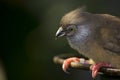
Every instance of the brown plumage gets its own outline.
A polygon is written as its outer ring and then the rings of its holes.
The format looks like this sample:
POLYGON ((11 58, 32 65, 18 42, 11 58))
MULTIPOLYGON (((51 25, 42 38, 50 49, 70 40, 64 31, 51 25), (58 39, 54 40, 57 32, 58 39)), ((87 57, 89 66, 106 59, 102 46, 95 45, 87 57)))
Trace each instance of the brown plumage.
POLYGON ((60 29, 56 34, 57 37, 66 36, 67 39, 71 47, 76 50, 81 54, 89 58, 92 58, 96 63, 101 62, 109 63, 113 65, 112 66, 119 68, 120 68, 120 19, 117 17, 107 14, 94 14, 82 11, 79 9, 77 9, 68 13, 62 18, 60 23, 61 25, 60 29))

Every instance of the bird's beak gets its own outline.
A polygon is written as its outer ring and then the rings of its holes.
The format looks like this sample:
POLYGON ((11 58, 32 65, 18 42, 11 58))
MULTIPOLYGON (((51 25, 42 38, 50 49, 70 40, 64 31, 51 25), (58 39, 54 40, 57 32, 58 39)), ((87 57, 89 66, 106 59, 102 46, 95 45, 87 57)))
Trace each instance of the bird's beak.
POLYGON ((57 30, 55 37, 56 35, 56 38, 58 38, 66 35, 65 34, 65 33, 62 27, 58 27, 60 28, 57 30))

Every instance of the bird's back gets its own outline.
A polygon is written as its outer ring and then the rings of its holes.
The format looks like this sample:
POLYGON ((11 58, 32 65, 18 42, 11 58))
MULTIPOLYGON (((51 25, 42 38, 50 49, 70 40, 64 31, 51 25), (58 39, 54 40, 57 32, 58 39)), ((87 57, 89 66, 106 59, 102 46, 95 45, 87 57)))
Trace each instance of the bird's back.
POLYGON ((90 51, 94 53, 93 54, 91 53, 93 55, 97 57, 95 57, 89 56, 92 57, 94 59, 95 59, 96 62, 106 62, 110 63, 114 66, 120 68, 120 61, 119 63, 120 59, 120 19, 114 16, 113 16, 106 14, 99 14, 101 18, 102 21, 101 21, 103 25, 101 25, 99 29, 100 29, 99 35, 96 35, 98 39, 93 43, 93 47, 91 47, 95 49, 90 49, 94 51, 90 51))
POLYGON ((108 51, 108 53, 112 53, 120 56, 120 19, 114 16, 113 16, 106 14, 102 14, 101 18, 102 16, 104 20, 103 23, 104 21, 103 26, 101 26, 100 30, 101 42, 104 42, 102 43, 104 50, 108 51))

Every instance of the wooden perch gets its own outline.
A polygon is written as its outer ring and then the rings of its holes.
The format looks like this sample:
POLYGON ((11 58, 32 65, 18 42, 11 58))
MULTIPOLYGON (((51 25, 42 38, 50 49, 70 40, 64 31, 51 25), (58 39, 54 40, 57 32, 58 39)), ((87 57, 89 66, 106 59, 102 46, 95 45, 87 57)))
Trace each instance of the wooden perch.
MULTIPOLYGON (((104 68, 100 68, 99 73, 101 73, 112 76, 120 76, 120 69, 113 68, 109 68, 103 67, 104 68)), ((62 66, 64 59, 66 59, 67 58, 77 56, 73 54, 61 54, 56 56, 53 58, 54 63, 59 64, 61 64, 62 66)), ((92 66, 88 64, 84 64, 73 62, 71 62, 70 67, 72 68, 84 70, 90 70, 90 66, 92 66)))

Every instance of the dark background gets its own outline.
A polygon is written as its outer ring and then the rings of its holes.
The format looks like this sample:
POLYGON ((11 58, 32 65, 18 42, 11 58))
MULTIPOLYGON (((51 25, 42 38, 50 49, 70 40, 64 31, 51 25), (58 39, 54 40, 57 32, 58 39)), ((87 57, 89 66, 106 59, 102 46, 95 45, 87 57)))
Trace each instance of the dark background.
POLYGON ((5 79, 12 80, 88 80, 92 79, 91 76, 90 72, 86 71, 74 70, 69 74, 64 73, 62 70, 60 65, 57 65, 53 63, 52 59, 55 55, 63 53, 71 53, 73 52, 78 53, 69 47, 69 46, 67 42, 64 38, 58 39, 60 40, 55 40, 55 34, 59 26, 59 22, 61 18, 64 14, 81 6, 86 5, 87 7, 87 11, 94 13, 108 13, 113 15, 120 16, 120 1, 118 0, 1 0, 0 3, 0 19, 1 35, 2 33, 1 39, 2 49, 0 53, 0 64, 1 68, 0 75, 0 80, 7 80, 5 79))

